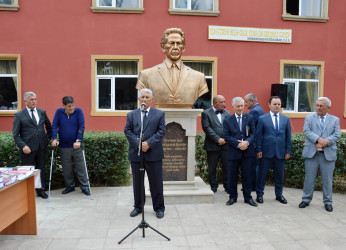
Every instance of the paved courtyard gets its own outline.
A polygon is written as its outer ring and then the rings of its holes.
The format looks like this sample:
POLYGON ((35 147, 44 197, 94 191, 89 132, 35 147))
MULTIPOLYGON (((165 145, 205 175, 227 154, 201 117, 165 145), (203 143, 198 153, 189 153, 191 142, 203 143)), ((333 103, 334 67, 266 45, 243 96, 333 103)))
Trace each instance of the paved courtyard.
POLYGON ((63 196, 60 190, 56 190, 51 193, 51 202, 37 198, 37 211, 38 235, 34 236, 16 235, 0 235, 0 249, 39 249, 59 249, 63 250, 74 249, 164 249, 278 249, 346 249, 346 195, 338 194, 333 195, 334 205, 334 211, 330 213, 324 210, 321 192, 315 192, 315 196, 310 206, 304 209, 299 209, 297 205, 301 202, 302 190, 284 188, 284 195, 288 201, 287 206, 275 201, 274 189, 271 185, 265 188, 264 203, 255 208, 244 203, 242 197, 232 206, 225 206, 228 196, 221 188, 214 196, 212 204, 193 204, 167 205, 164 219, 156 218, 151 206, 147 205, 145 209, 145 219, 153 227, 169 237, 171 241, 167 240, 149 228, 145 229, 146 238, 142 238, 142 230, 139 229, 119 245, 118 242, 141 222, 141 215, 131 219, 128 214, 132 211, 133 198, 131 185, 126 187, 104 187, 92 188, 93 200, 82 194, 79 189, 72 193, 63 196))

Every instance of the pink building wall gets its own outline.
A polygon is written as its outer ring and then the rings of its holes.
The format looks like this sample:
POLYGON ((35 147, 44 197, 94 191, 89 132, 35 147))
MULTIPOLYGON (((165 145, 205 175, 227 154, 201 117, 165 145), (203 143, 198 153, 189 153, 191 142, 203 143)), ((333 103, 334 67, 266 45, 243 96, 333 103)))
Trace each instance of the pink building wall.
MULTIPOLYGON (((0 11, 0 54, 21 54, 21 90, 23 95, 26 91, 34 91, 38 96, 38 107, 46 109, 49 117, 52 121, 56 109, 61 106, 61 98, 66 95, 74 96, 77 106, 83 109, 86 120, 86 130, 111 130, 122 131, 127 117, 91 117, 91 55, 143 55, 143 68, 148 68, 161 62, 165 58, 160 47, 161 34, 167 27, 181 27, 185 32, 187 45, 184 56, 206 56, 218 58, 217 81, 217 93, 226 96, 228 109, 231 110, 231 99, 236 96, 243 96, 250 92, 256 94, 262 107, 268 112, 267 102, 270 96, 271 83, 280 83, 280 60, 308 60, 325 62, 324 83, 324 95, 332 99, 332 106, 330 113, 340 118, 341 128, 346 129, 345 113, 346 31, 346 1, 329 1, 329 19, 326 23, 283 21, 281 17, 283 1, 277 0, 256 1, 250 0, 235 1, 237 0, 219 1, 220 16, 216 17, 172 15, 168 13, 169 1, 144 0, 144 14, 116 14, 94 13, 90 10, 92 0, 39 0, 31 1, 19 0, 20 8, 18 12, 0 11), (292 44, 283 44, 233 41, 222 41, 208 40, 208 25, 285 29, 292 29, 292 44)), ((12 129, 13 116, 0 116, 0 131, 8 131, 12 129)), ((292 132, 302 132, 304 118, 292 118, 292 132)), ((201 131, 200 120, 198 120, 198 131, 201 131)))

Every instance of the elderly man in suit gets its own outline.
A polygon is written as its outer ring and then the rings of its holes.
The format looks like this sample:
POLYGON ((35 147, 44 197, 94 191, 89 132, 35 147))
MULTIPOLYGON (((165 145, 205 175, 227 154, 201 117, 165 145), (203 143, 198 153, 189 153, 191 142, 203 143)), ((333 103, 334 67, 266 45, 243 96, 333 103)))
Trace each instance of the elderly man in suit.
POLYGON ((217 192, 218 187, 218 183, 216 175, 217 167, 220 157, 221 159, 223 179, 223 185, 227 193, 229 191, 227 188, 227 146, 226 142, 224 138, 223 129, 223 121, 230 115, 229 111, 225 110, 225 99, 222 95, 218 95, 213 98, 213 106, 207 109, 202 112, 202 119, 201 119, 203 131, 205 132, 205 139, 204 148, 207 152, 208 173, 209 177, 209 183, 213 192, 217 192))
POLYGON ((161 48, 166 57, 164 62, 151 68, 141 71, 138 80, 136 87, 138 89, 147 88, 152 90, 153 92, 155 107, 168 108, 172 107, 177 108, 191 108, 194 103, 199 97, 208 92, 208 88, 206 82, 204 74, 190 68, 183 64, 181 60, 182 53, 185 51, 185 36, 183 31, 178 28, 168 28, 163 34, 161 42, 161 48))
POLYGON ((283 204, 287 204, 287 201, 282 194, 283 192, 283 183, 285 160, 290 159, 291 149, 291 134, 290 119, 287 117, 279 113, 281 106, 281 98, 278 96, 272 96, 269 100, 269 104, 270 112, 260 117, 259 118, 256 131, 256 145, 257 157, 261 159, 258 175, 256 191, 257 195, 256 201, 259 203, 263 203, 263 195, 268 171, 272 164, 274 168, 274 176, 276 200, 283 204))
POLYGON ((256 153, 254 144, 255 138, 255 124, 252 116, 244 112, 244 100, 240 97, 236 97, 232 99, 232 107, 235 113, 224 120, 224 133, 225 139, 228 145, 228 169, 227 173, 228 177, 227 180, 230 192, 229 199, 226 205, 232 205, 237 202, 238 195, 237 190, 239 168, 241 168, 241 177, 242 181, 244 202, 252 206, 258 207, 257 202, 254 202, 251 196, 251 187, 255 169, 256 153))
MULTIPOLYGON (((244 97, 245 105, 250 111, 249 114, 253 116, 255 123, 255 127, 257 127, 258 120, 260 116, 264 115, 265 113, 261 106, 258 103, 256 95, 252 94, 254 93, 249 93, 244 97)), ((255 166, 256 171, 254 171, 254 175, 252 185, 252 191, 256 191, 256 180, 258 173, 258 167, 256 163, 256 168, 255 166)))
POLYGON ((143 157, 143 164, 148 176, 152 200, 153 208, 156 213, 157 218, 164 218, 164 209, 165 211, 163 192, 162 167, 162 160, 164 156, 162 144, 162 139, 165 133, 165 116, 163 111, 151 107, 153 97, 151 89, 141 89, 139 92, 139 100, 140 104, 145 104, 145 110, 138 109, 131 111, 127 116, 127 121, 124 130, 125 135, 129 142, 129 150, 128 157, 131 162, 131 166, 133 178, 134 204, 134 209, 130 214, 131 217, 136 216, 142 212, 141 193, 143 187, 141 185, 141 174, 140 170, 141 164, 141 158, 138 154, 138 145, 141 129, 141 121, 143 121, 143 138, 141 146, 143 157))
POLYGON ((47 116, 46 111, 36 107, 37 101, 37 95, 33 92, 26 92, 24 95, 25 108, 15 114, 13 125, 13 137, 20 151, 22 165, 35 165, 35 168, 41 170, 40 175, 42 187, 37 189, 36 190, 37 195, 45 199, 49 198, 45 191, 45 175, 46 177, 45 165, 46 149, 52 133, 51 124, 47 116))
POLYGON ((340 128, 340 123, 339 118, 329 114, 328 113, 331 103, 330 99, 326 97, 319 97, 316 102, 316 113, 305 116, 304 130, 304 134, 306 137, 302 155, 305 159, 305 178, 302 201, 299 205, 300 208, 304 208, 309 205, 313 197, 314 187, 316 176, 319 167, 322 178, 323 186, 323 201, 326 211, 331 212, 333 211, 332 202, 332 190, 333 174, 337 157, 337 149, 336 142, 341 137, 340 128))

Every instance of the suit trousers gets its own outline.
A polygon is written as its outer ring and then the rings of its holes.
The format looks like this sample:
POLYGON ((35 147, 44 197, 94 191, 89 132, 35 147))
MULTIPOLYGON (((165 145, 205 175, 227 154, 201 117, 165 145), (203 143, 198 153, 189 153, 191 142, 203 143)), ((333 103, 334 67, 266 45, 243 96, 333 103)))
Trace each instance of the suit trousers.
MULTIPOLYGON (((153 207, 154 211, 165 211, 163 192, 162 166, 162 160, 150 162, 144 160, 144 168, 147 173, 149 181, 150 190, 151 194, 153 207)), ((136 162, 131 161, 131 166, 133 178, 134 205, 135 208, 142 210, 141 203, 141 193, 143 187, 141 185, 142 178, 140 168, 142 163, 136 162)), ((144 200, 145 196, 144 194, 144 200)), ((144 203, 145 204, 145 199, 144 203)))
POLYGON ((283 191, 283 183, 284 173, 285 159, 279 159, 275 156, 272 158, 268 158, 262 157, 260 161, 259 172, 258 171, 257 182, 256 191, 257 195, 263 196, 266 183, 267 175, 270 167, 273 165, 274 171, 275 194, 277 196, 281 196, 283 191))
POLYGON ((259 165, 260 159, 256 159, 255 166, 255 171, 253 172, 254 176, 253 174, 252 189, 252 191, 255 191, 256 189, 257 175, 258 177, 259 165))
MULTIPOLYGON (((21 159, 22 165, 34 165, 35 167, 35 169, 40 169, 40 177, 42 186, 42 190, 46 189, 45 188, 46 170, 45 166, 46 150, 47 152, 46 148, 40 149, 39 147, 39 149, 35 151, 31 151, 31 153, 29 154, 24 154, 22 150, 21 153, 21 159)), ((36 189, 37 191, 41 189, 39 189, 36 189)))
POLYGON ((241 176, 243 192, 243 196, 245 201, 252 199, 251 194, 252 183, 253 173, 255 170, 256 157, 252 157, 248 158, 242 157, 241 159, 237 160, 229 160, 228 163, 228 177, 227 181, 229 184, 230 198, 237 199, 238 195, 237 190, 238 179, 239 171, 240 166, 241 168, 241 176))
POLYGON ((62 167, 65 183, 67 187, 75 187, 75 185, 72 165, 74 164, 76 169, 77 175, 77 177, 80 183, 80 187, 83 189, 88 187, 87 176, 85 167, 84 162, 83 153, 81 148, 76 149, 72 148, 59 148, 59 152, 60 154, 62 167))
POLYGON ((223 185, 226 190, 227 188, 227 148, 224 148, 226 149, 215 151, 207 151, 207 155, 208 171, 209 181, 211 188, 218 188, 217 173, 217 167, 220 157, 221 159, 222 172, 223 180, 223 185))
POLYGON ((313 197, 314 187, 315 181, 317 174, 318 168, 320 168, 320 173, 322 178, 323 188, 323 200, 324 204, 332 204, 332 194, 333 174, 335 166, 335 161, 327 161, 324 154, 318 154, 317 151, 313 158, 305 158, 305 177, 304 184, 302 201, 307 202, 305 203, 310 203, 313 197))

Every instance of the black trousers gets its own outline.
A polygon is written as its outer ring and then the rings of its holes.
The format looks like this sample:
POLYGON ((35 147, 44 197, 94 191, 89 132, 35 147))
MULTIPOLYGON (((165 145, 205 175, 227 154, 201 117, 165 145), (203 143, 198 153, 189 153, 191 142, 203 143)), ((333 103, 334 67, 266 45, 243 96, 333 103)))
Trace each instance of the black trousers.
POLYGON ((238 180, 239 168, 241 168, 241 176, 243 192, 243 196, 246 201, 252 198, 251 196, 252 180, 254 175, 255 169, 256 157, 252 157, 248 158, 242 157, 241 159, 237 160, 229 160, 228 169, 228 178, 230 190, 230 198, 237 199, 238 196, 237 189, 238 180))
POLYGON ((227 147, 226 149, 217 151, 207 151, 207 157, 208 169, 209 181, 211 188, 218 188, 217 173, 217 165, 220 157, 221 159, 222 172, 223 180, 223 185, 226 190, 227 188, 227 147))
MULTIPOLYGON (((46 189, 45 188, 46 170, 45 165, 45 161, 46 153, 47 149, 45 148, 43 149, 39 149, 35 151, 33 151, 29 154, 24 154, 22 150, 21 153, 21 159, 22 165, 34 165, 35 167, 35 169, 40 169, 40 175, 42 187, 42 190, 46 189)), ((37 189, 35 190, 39 190, 41 189, 37 189)))
MULTIPOLYGON (((144 160, 144 168, 147 173, 149 181, 150 190, 151 194, 153 207, 154 211, 165 211, 163 192, 162 166, 162 160, 152 162, 148 162, 144 160)), ((142 188, 141 183, 141 177, 142 179, 140 168, 142 163, 136 162, 131 161, 131 166, 133 178, 134 205, 135 208, 141 210, 141 192, 142 188)), ((144 203, 145 204, 145 199, 144 203)))

